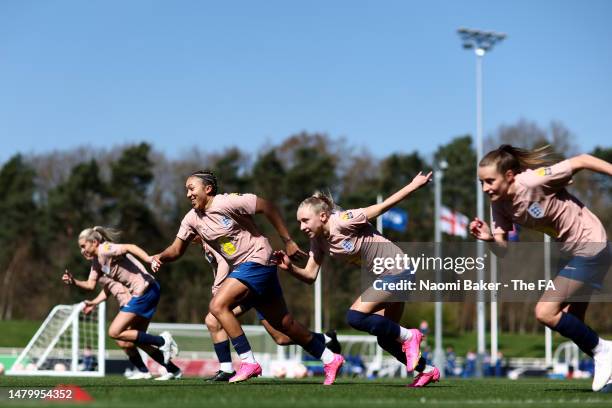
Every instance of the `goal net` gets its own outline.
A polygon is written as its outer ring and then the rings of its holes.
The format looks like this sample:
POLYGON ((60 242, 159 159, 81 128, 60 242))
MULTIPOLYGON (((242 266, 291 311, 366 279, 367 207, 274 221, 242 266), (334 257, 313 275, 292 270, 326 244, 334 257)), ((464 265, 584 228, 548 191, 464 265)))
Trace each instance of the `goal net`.
POLYGON ((7 375, 88 376, 104 376, 105 370, 105 302, 96 307, 91 313, 86 315, 82 311, 84 303, 69 305, 58 305, 53 308, 38 330, 7 373, 7 375))

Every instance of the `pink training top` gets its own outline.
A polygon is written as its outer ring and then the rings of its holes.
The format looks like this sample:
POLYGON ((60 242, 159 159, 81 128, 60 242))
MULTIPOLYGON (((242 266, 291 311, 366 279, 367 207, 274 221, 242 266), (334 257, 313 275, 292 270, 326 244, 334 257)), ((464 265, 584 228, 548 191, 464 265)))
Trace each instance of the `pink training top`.
POLYGON ((212 292, 213 296, 217 293, 221 285, 226 279, 230 272, 230 266, 220 254, 215 251, 208 245, 204 243, 203 246, 203 251, 206 258, 209 263, 210 263, 213 270, 214 280, 212 288, 212 292))
POLYGON ((311 255, 319 262, 325 254, 345 260, 349 263, 359 266, 363 265, 372 271, 375 258, 393 258, 397 255, 403 255, 402 250, 378 232, 369 222, 363 209, 353 209, 345 211, 332 213, 328 221, 329 229, 329 237, 322 235, 311 240, 311 255))
POLYGON ((104 242, 99 245, 98 250, 98 256, 93 259, 89 279, 98 280, 104 275, 124 285, 129 291, 132 296, 140 296, 145 292, 149 285, 155 278, 147 272, 145 268, 138 260, 119 245, 108 242, 104 242))
POLYGON ((190 241, 198 234, 203 241, 224 258, 231 268, 236 265, 246 262, 253 262, 269 266, 272 249, 267 238, 260 234, 251 216, 255 214, 257 196, 252 194, 234 194, 215 195, 209 208, 204 211, 193 209, 186 214, 181 223, 177 237, 184 241, 190 241))
POLYGON ((111 295, 116 298, 120 306, 121 307, 125 306, 131 299, 132 297, 128 289, 124 285, 119 282, 112 279, 105 275, 99 276, 98 282, 103 288, 106 293, 111 295))
POLYGON ((514 223, 545 233, 559 242, 564 242, 563 250, 579 256, 593 256, 602 249, 604 245, 585 245, 585 243, 606 243, 607 239, 605 230, 599 219, 576 198, 564 188, 571 182, 572 170, 569 160, 565 160, 548 167, 544 167, 533 170, 526 170, 516 175, 515 180, 516 193, 511 200, 492 202, 493 226, 493 234, 505 233, 511 231, 514 223))

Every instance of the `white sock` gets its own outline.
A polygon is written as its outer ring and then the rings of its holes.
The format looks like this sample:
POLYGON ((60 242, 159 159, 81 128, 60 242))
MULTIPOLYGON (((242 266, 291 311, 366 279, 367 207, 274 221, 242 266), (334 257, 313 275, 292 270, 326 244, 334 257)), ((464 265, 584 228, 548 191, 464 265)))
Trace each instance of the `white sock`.
POLYGON ((325 341, 325 343, 327 343, 331 341, 332 339, 328 336, 325 334, 323 334, 325 341))
POLYGON ((600 337, 597 346, 592 350, 594 355, 599 353, 607 351, 609 349, 608 344, 609 342, 601 338, 600 337))
POLYGON ((402 343, 405 341, 411 340, 412 338, 412 334, 411 330, 408 329, 401 326, 400 327, 400 334, 397 340, 402 343))
POLYGON ((225 363, 220 363, 220 370, 227 373, 232 373, 234 370, 231 362, 223 362, 225 363))
POLYGON ((334 353, 332 352, 327 348, 326 347, 321 356, 321 360, 324 364, 328 364, 332 362, 334 358, 334 353))
POLYGON ((243 362, 254 364, 256 361, 254 357, 253 353, 250 349, 249 351, 241 354, 239 354, 239 356, 243 362))
POLYGON ((428 373, 432 371, 434 367, 429 365, 426 365, 425 370, 424 368, 423 373, 428 373))

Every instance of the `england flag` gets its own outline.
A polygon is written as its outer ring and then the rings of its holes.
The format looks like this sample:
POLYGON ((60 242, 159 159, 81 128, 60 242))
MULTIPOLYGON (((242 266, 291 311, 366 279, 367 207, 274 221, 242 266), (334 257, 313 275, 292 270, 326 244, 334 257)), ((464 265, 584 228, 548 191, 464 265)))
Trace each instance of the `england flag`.
POLYGON ((441 225, 441 231, 450 235, 460 236, 466 238, 468 234, 467 229, 469 222, 469 218, 463 214, 453 211, 446 207, 442 206, 441 211, 440 219, 441 225))

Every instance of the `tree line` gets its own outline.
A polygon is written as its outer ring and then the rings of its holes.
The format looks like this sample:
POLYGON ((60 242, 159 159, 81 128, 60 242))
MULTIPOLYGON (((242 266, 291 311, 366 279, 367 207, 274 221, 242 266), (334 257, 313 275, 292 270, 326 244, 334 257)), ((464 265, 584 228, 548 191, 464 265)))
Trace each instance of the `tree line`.
MULTIPOLYGON (((82 148, 39 155, 15 155, 2 165, 0 173, 0 319, 42 319, 54 304, 75 302, 95 296, 63 285, 60 278, 65 268, 84 279, 89 272, 89 265, 79 252, 77 236, 82 229, 95 225, 113 226, 122 230, 122 242, 136 243, 152 254, 163 250, 174 238, 182 218, 191 208, 184 191, 185 178, 195 170, 210 169, 219 177, 219 192, 252 192, 276 203, 297 243, 307 251, 308 244, 295 219, 297 205, 316 190, 329 191, 343 208, 359 208, 376 202, 377 193, 387 196, 409 183, 417 172, 430 170, 436 162, 444 159, 449 163, 443 179, 443 205, 472 217, 476 212, 475 190, 476 156, 471 135, 458 136, 427 157, 418 152, 394 153, 378 159, 366 150, 351 146, 346 139, 335 139, 326 135, 302 132, 252 155, 234 146, 221 152, 211 152, 195 147, 178 158, 170 158, 147 143, 104 149, 82 148)), ((207 310, 213 276, 198 246, 193 245, 178 262, 164 266, 158 277, 162 285, 162 296, 156 317, 156 321, 201 322, 207 310)), ((328 260, 323 269, 324 326, 345 329, 344 314, 360 290, 359 270, 328 260)), ((548 129, 523 120, 512 125, 499 127, 486 141, 486 148, 492 148, 503 142, 530 148, 550 143, 566 156, 579 152, 571 142, 573 136, 561 123, 552 123, 548 129)), ((384 231, 392 241, 432 242, 434 231, 433 186, 426 186, 399 205, 409 213, 409 224, 406 232, 384 231)), ((581 173, 571 189, 599 216, 606 227, 611 225, 610 204, 612 185, 607 177, 581 173)), ((300 322, 313 326, 313 288, 281 273, 281 281, 291 310, 300 322)), ((538 326, 530 311, 533 305, 506 303, 500 307, 501 330, 514 332, 537 331, 538 326)), ((475 318, 474 304, 448 303, 445 307, 445 327, 449 332, 472 331, 475 318)), ((422 319, 433 319, 433 304, 412 303, 407 305, 403 322, 414 327, 422 319)), ((594 304, 589 315, 592 325, 600 330, 612 330, 612 322, 607 319, 611 307, 606 304, 594 304)), ((257 223, 275 248, 283 248, 281 240, 265 221, 256 217, 257 223)), ((612 148, 603 146, 590 153, 612 162, 612 148)), ((529 232, 521 240, 541 241, 541 235, 529 232)), ((256 322, 254 315, 245 315, 246 322, 256 322)), ((460 238, 445 236, 446 241, 460 238)), ((111 312, 117 306, 110 301, 111 312)))

